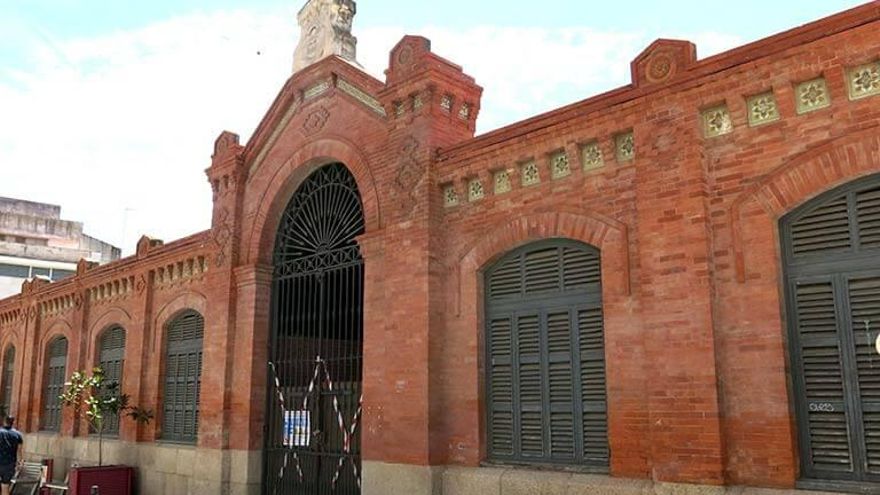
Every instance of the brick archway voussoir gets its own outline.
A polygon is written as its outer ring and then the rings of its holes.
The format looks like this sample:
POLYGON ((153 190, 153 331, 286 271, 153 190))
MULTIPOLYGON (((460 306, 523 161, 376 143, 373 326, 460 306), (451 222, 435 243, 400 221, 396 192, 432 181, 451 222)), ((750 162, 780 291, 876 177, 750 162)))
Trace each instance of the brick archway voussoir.
POLYGON ((628 230, 625 224, 603 216, 578 212, 557 211, 532 214, 518 218, 498 227, 484 235, 461 251, 457 270, 453 267, 453 275, 458 281, 456 313, 460 313, 462 293, 473 285, 477 273, 508 252, 527 243, 543 239, 560 238, 575 240, 597 247, 601 252, 603 283, 613 294, 630 296, 630 282, 628 230))
POLYGON ((743 240, 744 214, 761 211, 775 222, 793 209, 827 191, 846 183, 880 171, 880 124, 859 132, 831 140, 823 145, 800 154, 788 160, 753 184, 734 200, 729 211, 732 227, 732 242, 737 280, 742 284, 746 279, 745 244, 743 240))

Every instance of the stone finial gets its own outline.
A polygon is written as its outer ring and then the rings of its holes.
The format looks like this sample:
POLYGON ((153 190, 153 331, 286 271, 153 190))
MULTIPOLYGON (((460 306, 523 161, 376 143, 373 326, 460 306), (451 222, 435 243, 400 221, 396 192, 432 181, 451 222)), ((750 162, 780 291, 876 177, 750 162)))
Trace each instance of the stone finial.
POLYGON ((136 247, 136 254, 138 258, 144 257, 148 254, 151 249, 162 246, 164 244, 162 240, 152 238, 144 234, 139 240, 136 247))
POLYGON ((300 40, 294 54, 293 73, 298 71, 326 57, 335 55, 356 64, 356 47, 357 39, 351 34, 353 18, 356 13, 356 2, 352 0, 309 0, 298 14, 298 21, 300 28, 300 40))

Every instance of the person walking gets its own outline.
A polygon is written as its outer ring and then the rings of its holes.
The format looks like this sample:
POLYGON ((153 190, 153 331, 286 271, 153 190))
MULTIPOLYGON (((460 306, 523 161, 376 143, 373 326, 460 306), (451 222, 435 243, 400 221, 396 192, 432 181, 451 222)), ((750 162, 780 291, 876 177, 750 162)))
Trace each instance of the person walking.
POLYGON ((7 495, 11 494, 11 482, 17 468, 22 461, 21 453, 23 442, 23 438, 20 432, 13 428, 15 418, 10 416, 7 416, 3 427, 0 427, 0 494, 7 495))

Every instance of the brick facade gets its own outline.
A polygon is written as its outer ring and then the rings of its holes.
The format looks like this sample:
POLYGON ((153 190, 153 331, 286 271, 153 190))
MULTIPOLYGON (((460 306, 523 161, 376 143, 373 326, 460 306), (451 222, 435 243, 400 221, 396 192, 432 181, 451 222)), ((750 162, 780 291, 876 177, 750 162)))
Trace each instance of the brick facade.
MULTIPOLYGON (((365 461, 421 466, 477 466, 486 458, 482 270, 508 251, 533 240, 559 237, 579 240, 601 249, 605 324, 611 476, 679 483, 793 488, 798 475, 798 451, 786 347, 778 220, 793 208, 834 187, 880 171, 880 96, 853 97, 851 69, 880 61, 880 2, 873 3, 698 62, 692 43, 659 39, 633 62, 630 85, 475 138, 482 89, 457 66, 432 53, 427 39, 407 36, 392 50, 384 84, 337 58, 327 58, 291 76, 247 145, 230 132, 219 135, 207 174, 215 192, 212 229, 166 245, 142 238, 136 255, 100 268, 81 263, 76 277, 56 283, 26 282, 21 295, 0 301, 0 349, 17 348, 13 404, 25 432, 39 431, 45 345, 58 334, 70 340, 69 369, 90 367, 100 331, 115 323, 128 331, 123 389, 148 409, 159 410, 164 324, 185 308, 198 310, 206 319, 199 448, 259 454, 266 401, 271 255, 280 215, 296 187, 318 166, 341 161, 352 171, 362 195, 367 231, 359 240, 365 265, 363 457, 365 461), (804 110, 800 83, 822 78, 831 103, 804 110), (539 182, 525 185, 522 171, 531 161, 537 165, 539 182), (762 112, 752 106, 752 96, 772 93, 762 112), (497 172, 507 172, 510 188, 495 186, 497 172), (594 162, 593 144, 601 151, 602 167, 594 162), (568 157, 568 168, 556 162, 561 151, 568 157)), ((142 428, 123 420, 120 441, 154 443, 158 421, 142 428)), ((87 430, 66 410, 60 435, 86 437, 87 430)), ((220 468, 218 482, 231 484, 232 475, 220 468)), ((246 489, 260 491, 257 475, 246 489)))

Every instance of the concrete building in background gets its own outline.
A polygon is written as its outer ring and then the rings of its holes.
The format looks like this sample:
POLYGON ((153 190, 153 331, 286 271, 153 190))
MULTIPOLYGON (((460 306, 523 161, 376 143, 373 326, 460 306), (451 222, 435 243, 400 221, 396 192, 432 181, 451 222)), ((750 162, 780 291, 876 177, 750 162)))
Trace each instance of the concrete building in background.
POLYGON ((0 197, 0 299, 20 292, 23 281, 37 277, 44 277, 55 282, 75 274, 77 262, 81 259, 100 264, 119 259, 121 255, 120 249, 83 233, 83 223, 61 219, 61 207, 57 205, 0 197))

